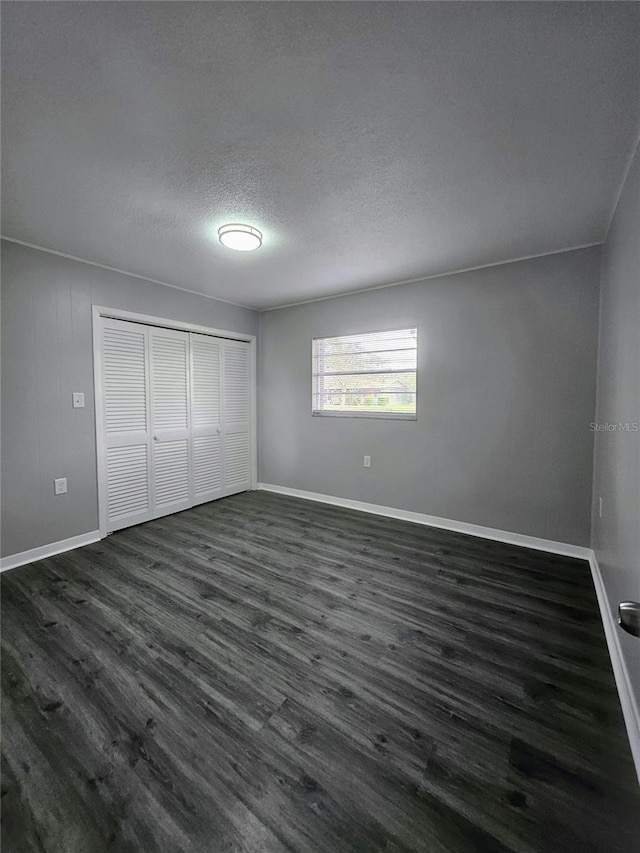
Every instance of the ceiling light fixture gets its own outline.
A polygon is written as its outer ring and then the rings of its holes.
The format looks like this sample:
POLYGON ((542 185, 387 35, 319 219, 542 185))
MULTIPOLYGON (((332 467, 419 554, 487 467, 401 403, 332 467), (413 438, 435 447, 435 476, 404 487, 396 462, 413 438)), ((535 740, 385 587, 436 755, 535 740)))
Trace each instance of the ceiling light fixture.
POLYGON ((219 241, 227 248, 239 251, 251 251, 259 248, 262 244, 262 233, 257 229, 251 226, 244 224, 228 224, 221 226, 218 230, 219 241))

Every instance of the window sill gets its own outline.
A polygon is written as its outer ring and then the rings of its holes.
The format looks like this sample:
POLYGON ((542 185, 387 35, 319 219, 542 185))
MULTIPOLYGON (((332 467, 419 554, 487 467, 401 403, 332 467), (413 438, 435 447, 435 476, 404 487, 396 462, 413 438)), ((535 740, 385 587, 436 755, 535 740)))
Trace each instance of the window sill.
POLYGON ((417 421, 417 414, 403 413, 367 412, 344 412, 312 411, 312 417, 344 418, 369 419, 379 419, 402 420, 417 421))

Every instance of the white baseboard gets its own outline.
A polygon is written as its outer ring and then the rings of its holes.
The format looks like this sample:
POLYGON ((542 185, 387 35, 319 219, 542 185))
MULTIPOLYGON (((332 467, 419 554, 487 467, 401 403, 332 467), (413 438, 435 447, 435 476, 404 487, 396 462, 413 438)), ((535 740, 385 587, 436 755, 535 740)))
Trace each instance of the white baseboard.
POLYGON ((259 482, 258 489, 288 496, 300 498, 411 522, 470 535, 500 542, 580 559, 589 560, 592 553, 590 548, 563 543, 511 532, 405 510, 374 504, 259 482))
POLYGON ((618 634, 619 629, 610 608, 602 576, 593 549, 510 532, 388 507, 260 482, 258 489, 279 494, 333 505, 467 534, 483 538, 585 560, 589 562, 605 635, 632 755, 640 783, 640 714, 623 655, 618 634))
POLYGON ((98 541, 102 538, 99 530, 95 530, 84 534, 62 540, 32 549, 8 556, 0 559, 0 572, 2 572, 42 559, 98 541))
MULTIPOLYGON (((620 645, 617 626, 610 608, 598 562, 592 549, 539 538, 399 509, 259 482, 258 489, 283 495, 305 499, 457 532, 514 545, 587 560, 590 566, 603 626, 631 749, 640 782, 640 714, 620 645)), ((0 572, 4 571, 99 541, 101 537, 99 529, 87 533, 12 555, 0 559, 0 572)))
POLYGON ((614 675, 636 771, 640 783, 640 713, 620 644, 619 629, 610 607, 599 565, 594 552, 592 552, 589 562, 614 675))

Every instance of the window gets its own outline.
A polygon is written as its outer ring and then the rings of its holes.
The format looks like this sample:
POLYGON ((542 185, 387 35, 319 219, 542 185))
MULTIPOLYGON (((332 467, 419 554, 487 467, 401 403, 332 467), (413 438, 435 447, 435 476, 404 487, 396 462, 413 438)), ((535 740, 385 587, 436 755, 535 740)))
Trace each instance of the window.
POLYGON ((417 327, 394 330, 314 339, 312 366, 313 388, 312 414, 317 415, 383 417, 416 419, 417 327))

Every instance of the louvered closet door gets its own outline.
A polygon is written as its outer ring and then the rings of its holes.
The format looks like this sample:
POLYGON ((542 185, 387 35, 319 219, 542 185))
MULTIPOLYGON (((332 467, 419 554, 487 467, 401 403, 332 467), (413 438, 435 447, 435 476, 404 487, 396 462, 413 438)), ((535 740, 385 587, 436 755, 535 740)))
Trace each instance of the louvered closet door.
POLYGON ((192 333, 190 337, 191 341, 191 368, 192 458, 193 503, 198 504, 221 497, 223 493, 221 397, 221 364, 222 340, 210 336, 192 333))
POLYGON ((227 495, 251 489, 250 464, 250 377, 249 344, 245 342, 223 340, 222 389, 223 485, 223 493, 227 495))
POLYGON ((145 326, 108 319, 102 319, 101 359, 103 392, 103 442, 107 528, 109 532, 151 519, 153 515, 151 488, 151 459, 150 404, 148 362, 148 332, 145 326))
POLYGON ((151 407, 153 489, 152 493, 154 518, 159 516, 189 508, 191 501, 189 384, 189 333, 159 328, 149 328, 151 407))

